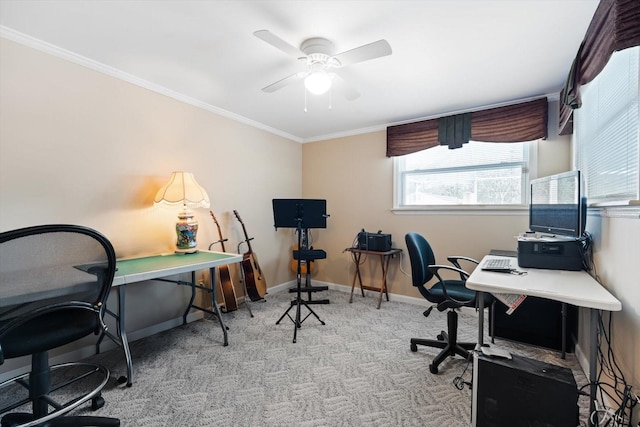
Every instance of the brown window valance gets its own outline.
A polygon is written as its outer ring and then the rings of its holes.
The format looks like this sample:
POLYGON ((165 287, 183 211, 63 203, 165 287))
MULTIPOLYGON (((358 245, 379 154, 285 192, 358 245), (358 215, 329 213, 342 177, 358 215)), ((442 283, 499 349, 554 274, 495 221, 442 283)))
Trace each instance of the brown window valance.
MULTIPOLYGON (((548 107, 547 98, 541 98, 532 101, 506 106, 471 112, 471 130, 470 139, 475 141, 492 142, 520 142, 547 138, 547 127, 548 107)), ((439 145, 443 137, 439 138, 439 123, 442 118, 438 118, 419 122, 387 127, 387 157, 404 155, 416 152, 439 145)), ((453 148, 446 137, 442 145, 448 145, 453 148)), ((454 144, 458 147, 462 144, 454 144)))
POLYGON ((572 117, 572 110, 581 107, 580 87, 592 81, 605 67, 613 52, 640 45, 640 0, 601 0, 596 10, 570 70, 566 85, 561 92, 559 118, 560 135, 571 134, 573 130, 572 117))

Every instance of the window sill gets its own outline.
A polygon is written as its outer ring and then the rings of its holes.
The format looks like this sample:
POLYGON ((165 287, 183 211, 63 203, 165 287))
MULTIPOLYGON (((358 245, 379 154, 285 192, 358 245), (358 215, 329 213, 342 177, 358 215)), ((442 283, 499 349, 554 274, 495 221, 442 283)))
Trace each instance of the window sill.
POLYGON ((630 201, 599 203, 593 203, 588 206, 588 214, 598 215, 602 217, 621 218, 625 218, 640 219, 640 201, 636 200, 628 200, 630 201))
POLYGON ((528 215, 529 211, 528 205, 507 205, 503 206, 491 205, 449 205, 445 206, 417 206, 392 208, 391 212, 397 215, 485 215, 528 215))
POLYGON ((595 207, 595 208, 606 207, 621 208, 625 208, 629 207, 636 206, 640 207, 640 200, 620 200, 622 201, 601 202, 591 203, 587 206, 590 208, 595 207))

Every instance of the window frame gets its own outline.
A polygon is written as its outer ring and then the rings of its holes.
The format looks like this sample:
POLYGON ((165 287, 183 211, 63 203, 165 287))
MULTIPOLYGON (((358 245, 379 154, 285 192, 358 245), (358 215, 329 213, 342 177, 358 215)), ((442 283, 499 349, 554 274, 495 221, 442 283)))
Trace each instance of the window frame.
MULTIPOLYGON (((528 215, 529 201, 530 197, 529 190, 530 180, 537 178, 537 162, 538 140, 522 143, 526 144, 523 175, 524 179, 522 184, 525 197, 522 204, 498 205, 477 204, 459 205, 405 205, 401 204, 404 190, 404 182, 402 178, 404 171, 401 167, 404 156, 397 156, 393 157, 393 203, 392 212, 398 214, 413 214, 417 213, 434 214, 448 214, 452 213, 461 214, 508 214, 519 213, 528 215)), ((473 165, 475 166, 460 167, 460 171, 476 169, 483 169, 482 166, 473 165)))

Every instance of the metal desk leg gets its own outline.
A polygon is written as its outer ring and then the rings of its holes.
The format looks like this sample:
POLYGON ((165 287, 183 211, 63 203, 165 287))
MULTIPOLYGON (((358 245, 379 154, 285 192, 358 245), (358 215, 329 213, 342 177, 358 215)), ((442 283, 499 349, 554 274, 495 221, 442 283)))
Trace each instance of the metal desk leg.
MULTIPOLYGON (((133 373, 132 359, 127 337, 125 323, 125 286, 118 286, 118 309, 117 330, 125 355, 127 366, 127 370, 126 387, 132 387, 133 373)), ((121 377, 118 382, 124 382, 121 377)))
POLYGON ((197 285, 195 277, 195 271, 191 271, 191 294, 189 303, 182 317, 183 317, 183 325, 187 325, 187 317, 193 305, 194 299, 195 301, 196 289, 196 285, 197 285))
POLYGON ((483 345, 484 321, 484 292, 478 291, 477 294, 478 301, 479 319, 478 339, 477 346, 476 345, 478 351, 483 345))
POLYGON ((590 308, 590 330, 591 334, 590 343, 589 366, 589 373, 590 395, 589 410, 588 423, 589 427, 593 427, 599 425, 597 413, 595 411, 595 404, 597 389, 597 368, 598 346, 598 333, 599 329, 598 316, 598 310, 594 308, 590 308))
POLYGON ((217 302, 216 285, 216 281, 215 266, 210 269, 210 281, 211 289, 212 307, 220 323, 223 333, 224 338, 223 345, 228 347, 228 337, 226 325, 224 324, 222 314, 217 302))
POLYGON ((561 318, 562 322, 561 329, 561 337, 562 341, 561 346, 561 358, 564 360, 566 357, 566 331, 567 309, 567 304, 563 302, 561 305, 561 318))

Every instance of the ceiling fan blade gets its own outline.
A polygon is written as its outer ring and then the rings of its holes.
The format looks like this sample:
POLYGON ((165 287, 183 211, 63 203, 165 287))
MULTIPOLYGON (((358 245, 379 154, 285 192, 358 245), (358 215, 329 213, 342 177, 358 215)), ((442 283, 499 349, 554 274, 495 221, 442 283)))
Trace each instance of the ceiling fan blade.
POLYGON ((343 96, 349 101, 357 99, 360 95, 360 93, 348 83, 340 76, 338 74, 332 73, 332 87, 335 92, 339 93, 343 96))
POLYGON ((341 53, 334 56, 334 59, 339 61, 341 67, 356 63, 373 59, 384 56, 390 55, 392 52, 390 45, 386 40, 378 40, 380 41, 373 42, 341 53))
POLYGON ((304 55, 299 49, 293 46, 267 30, 260 30, 252 33, 257 37, 276 48, 293 57, 297 58, 304 55))
POLYGON ((305 74, 300 72, 291 75, 280 80, 267 86, 262 89, 263 92, 271 93, 276 91, 301 79, 305 74))

